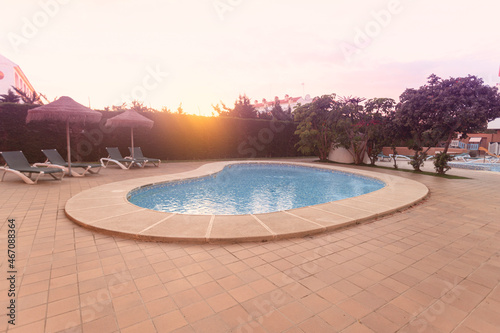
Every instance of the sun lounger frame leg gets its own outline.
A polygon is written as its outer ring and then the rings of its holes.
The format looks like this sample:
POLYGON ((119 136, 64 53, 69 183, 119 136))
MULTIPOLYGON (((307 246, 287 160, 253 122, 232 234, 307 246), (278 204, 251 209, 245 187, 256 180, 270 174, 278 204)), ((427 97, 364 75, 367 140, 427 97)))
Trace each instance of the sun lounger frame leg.
POLYGON ((4 171, 2 176, 1 181, 3 181, 5 176, 7 172, 12 173, 19 177, 26 183, 30 185, 32 185, 36 184, 39 178, 43 173, 44 172, 40 172, 37 177, 33 181, 31 178, 31 172, 29 176, 28 176, 16 170, 11 169, 3 167, 0 168, 0 169, 4 169, 2 170, 4 171))
POLYGON ((129 165, 127 166, 118 161, 114 160, 115 159, 105 158, 101 158, 100 161, 104 168, 106 168, 110 161, 116 164, 121 168, 126 170, 131 168, 130 167, 132 166, 133 162, 129 163, 129 165))

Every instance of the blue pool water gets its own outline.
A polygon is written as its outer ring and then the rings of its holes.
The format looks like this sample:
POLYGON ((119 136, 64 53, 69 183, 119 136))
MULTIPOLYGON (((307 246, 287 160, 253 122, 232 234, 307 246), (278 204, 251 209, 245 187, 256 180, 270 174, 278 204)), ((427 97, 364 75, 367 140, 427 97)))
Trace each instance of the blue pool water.
POLYGON ((264 213, 291 209, 334 201, 361 195, 377 190, 385 186, 383 182, 375 179, 352 174, 310 167, 278 164, 239 164, 226 167, 217 174, 194 179, 170 182, 148 186, 136 189, 130 192, 128 197, 130 202, 144 208, 167 212, 206 215, 231 215, 264 213))
POLYGON ((487 171, 500 172, 500 164, 496 163, 484 163, 462 162, 449 162, 449 166, 453 168, 469 169, 474 170, 482 170, 487 171))

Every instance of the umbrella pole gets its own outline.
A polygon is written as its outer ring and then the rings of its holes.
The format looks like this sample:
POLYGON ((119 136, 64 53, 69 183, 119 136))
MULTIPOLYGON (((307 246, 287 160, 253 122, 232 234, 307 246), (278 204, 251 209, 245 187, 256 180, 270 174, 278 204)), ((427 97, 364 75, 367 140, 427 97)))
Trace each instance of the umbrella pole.
POLYGON ((133 127, 131 127, 131 155, 133 159, 134 157, 134 142, 133 131, 133 127))
POLYGON ((72 176, 71 163, 71 158, 70 143, 70 139, 69 122, 69 118, 66 122, 66 126, 67 146, 67 154, 68 168, 69 172, 68 176, 72 176))

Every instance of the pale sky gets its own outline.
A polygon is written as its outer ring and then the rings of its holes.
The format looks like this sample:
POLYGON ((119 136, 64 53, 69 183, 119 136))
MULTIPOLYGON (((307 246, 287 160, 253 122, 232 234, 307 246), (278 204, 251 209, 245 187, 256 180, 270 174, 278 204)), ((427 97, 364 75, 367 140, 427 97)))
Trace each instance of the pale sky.
POLYGON ((285 94, 296 97, 308 94, 312 96, 334 93, 342 96, 389 97, 397 99, 406 88, 422 86, 431 72, 442 77, 476 75, 492 86, 499 82, 500 48, 500 0, 461 1, 457 0, 221 0, 22 0, 1 0, 0 53, 20 66, 34 87, 50 99, 66 95, 85 105, 98 109, 137 99, 154 108, 165 106, 175 111, 181 102, 186 113, 209 115, 213 112, 211 105, 222 101, 231 107, 240 94, 246 94, 252 100, 283 98, 285 94))

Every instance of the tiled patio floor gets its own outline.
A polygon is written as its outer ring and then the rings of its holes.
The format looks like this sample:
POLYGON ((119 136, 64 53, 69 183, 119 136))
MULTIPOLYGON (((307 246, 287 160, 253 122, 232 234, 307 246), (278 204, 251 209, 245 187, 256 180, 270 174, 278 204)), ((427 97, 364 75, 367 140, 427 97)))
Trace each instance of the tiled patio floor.
POLYGON ((468 176, 473 179, 453 180, 386 170, 379 171, 417 180, 428 186, 431 192, 430 198, 413 208, 369 223, 334 232, 310 237, 271 242, 216 245, 208 244, 198 245, 142 242, 103 235, 78 226, 64 216, 64 205, 67 199, 85 189, 120 180, 196 169, 202 162, 164 163, 161 167, 137 170, 103 169, 100 175, 54 181, 41 181, 35 186, 30 186, 11 176, 0 184, 0 237, 4 255, 0 288, 0 300, 5 313, 8 305, 7 256, 8 217, 16 220, 17 241, 16 326, 8 325, 8 316, 2 315, 0 331, 13 332, 315 332, 497 332, 500 325, 500 174, 455 169, 449 173, 468 176))

